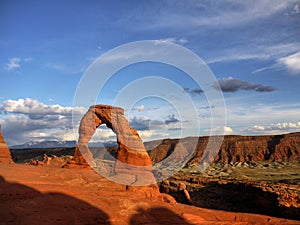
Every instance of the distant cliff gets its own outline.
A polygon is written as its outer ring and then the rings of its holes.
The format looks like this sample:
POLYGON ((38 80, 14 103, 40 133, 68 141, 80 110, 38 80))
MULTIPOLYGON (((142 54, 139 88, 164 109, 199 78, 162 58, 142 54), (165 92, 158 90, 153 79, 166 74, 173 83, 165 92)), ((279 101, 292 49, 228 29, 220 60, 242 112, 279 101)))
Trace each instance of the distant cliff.
MULTIPOLYGON (((252 161, 300 161, 300 133, 291 133, 289 134, 266 136, 238 136, 234 135, 224 136, 224 140, 214 161, 220 163, 230 163, 252 161)), ((188 160, 188 164, 199 163, 201 159, 210 137, 188 137, 180 140, 182 152, 176 152, 177 161, 182 160, 186 160, 186 152, 192 152, 191 156, 188 160), (194 152, 190 149, 193 145, 190 143, 197 143, 194 152)), ((145 143, 145 146, 149 153, 154 163, 158 162, 169 156, 171 156, 174 150, 179 143, 179 139, 167 139, 160 141, 153 141, 145 143)))

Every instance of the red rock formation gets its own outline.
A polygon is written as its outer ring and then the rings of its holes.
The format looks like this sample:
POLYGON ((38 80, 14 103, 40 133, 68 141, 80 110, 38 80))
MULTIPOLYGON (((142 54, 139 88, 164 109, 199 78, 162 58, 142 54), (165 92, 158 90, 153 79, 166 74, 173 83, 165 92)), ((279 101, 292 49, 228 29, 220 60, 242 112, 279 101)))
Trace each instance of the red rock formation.
POLYGON ((6 163, 13 163, 13 161, 10 154, 9 148, 8 148, 2 135, 2 133, 0 130, 0 164, 1 162, 6 163))
POLYGON ((106 124, 107 127, 112 129, 117 136, 117 141, 119 145, 115 167, 115 171, 116 175, 123 174, 129 174, 135 176, 133 184, 137 186, 145 184, 156 183, 152 171, 152 162, 143 144, 143 143, 136 130, 132 129, 124 115, 124 111, 122 108, 105 105, 96 105, 90 107, 88 111, 81 120, 79 131, 79 139, 75 154, 75 160, 77 164, 85 165, 87 164, 91 165, 93 157, 88 147, 88 143, 98 127, 102 124, 106 124))
MULTIPOLYGON (((267 136, 225 136, 220 149, 214 160, 215 162, 226 163, 231 163, 251 161, 300 161, 300 133, 292 133, 290 134, 267 136)), ((170 157, 179 141, 177 138, 172 140, 168 139, 163 141, 158 145, 154 145, 157 141, 145 143, 147 149, 154 163, 164 160, 166 157, 170 157)), ((201 160, 209 139, 214 137, 195 137, 193 138, 184 138, 180 140, 180 143, 191 152, 189 148, 192 139, 197 139, 198 143, 196 147, 189 156, 190 158, 188 164, 199 163, 201 160)), ((177 160, 184 160, 183 158, 177 160)))
MULTIPOLYGON (((40 167, 36 167, 18 164, 0 164, 0 212, 1 224, 43 225, 64 224, 74 224, 79 225, 88 224, 92 225, 107 224, 119 225, 130 224, 166 224, 179 225, 198 224, 231 225, 262 224, 273 225, 277 224, 284 225, 292 225, 299 224, 299 220, 291 220, 275 217, 260 215, 256 215, 252 213, 241 213, 224 211, 207 208, 201 208, 180 204, 170 204, 154 198, 150 199, 145 197, 142 192, 136 193, 124 192, 124 187, 108 180, 90 171, 75 169, 67 169, 40 167)), ((209 194, 206 198, 208 203, 214 203, 221 200, 214 198, 209 194)), ((239 201, 243 206, 247 206, 248 202, 239 201)), ((222 201, 219 206, 224 207, 222 201)), ((226 188, 226 192, 231 190, 226 188)), ((248 192, 246 194, 242 196, 248 196, 248 192)))

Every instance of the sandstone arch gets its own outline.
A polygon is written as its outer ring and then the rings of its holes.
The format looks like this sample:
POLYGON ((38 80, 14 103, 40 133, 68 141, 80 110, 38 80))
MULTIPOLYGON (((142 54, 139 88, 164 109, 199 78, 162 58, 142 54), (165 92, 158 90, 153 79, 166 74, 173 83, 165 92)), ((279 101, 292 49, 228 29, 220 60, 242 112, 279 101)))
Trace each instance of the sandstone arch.
POLYGON ((96 130, 100 125, 104 124, 109 128, 113 130, 117 137, 118 147, 117 161, 116 161, 114 169, 115 175, 117 176, 122 174, 122 180, 126 179, 131 180, 130 183, 136 186, 144 186, 144 184, 152 184, 156 183, 155 179, 152 173, 152 162, 143 144, 143 143, 136 130, 130 127, 129 123, 124 116, 124 109, 119 107, 104 105, 95 105, 91 106, 80 122, 78 145, 76 146, 75 157, 75 163, 82 165, 91 165, 93 160, 93 156, 88 147, 88 143, 91 139, 96 130), (128 179, 131 175, 132 179, 128 179))

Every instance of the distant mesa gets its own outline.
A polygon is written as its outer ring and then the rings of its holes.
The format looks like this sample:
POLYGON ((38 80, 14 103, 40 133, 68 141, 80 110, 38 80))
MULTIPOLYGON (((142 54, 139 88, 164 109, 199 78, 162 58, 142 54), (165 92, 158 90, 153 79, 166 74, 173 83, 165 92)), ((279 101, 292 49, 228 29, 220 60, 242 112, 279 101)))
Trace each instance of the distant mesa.
MULTIPOLYGON (((245 136, 231 135, 225 136, 221 146, 218 150, 218 152, 214 160, 215 163, 227 164, 231 164, 247 162, 255 162, 264 161, 279 162, 300 161, 300 132, 297 133, 292 133, 279 135, 259 136, 245 136)), ((190 168, 199 166, 206 147, 210 139, 214 140, 214 136, 210 137, 188 137, 180 139, 168 139, 157 141, 152 141, 145 143, 145 146, 148 151, 153 163, 159 162, 163 160, 173 153, 173 149, 180 143, 187 149, 191 148, 190 143, 197 141, 198 143, 191 157, 185 166, 190 168), (159 145, 155 144, 159 141, 159 145)), ((179 160, 184 160, 184 159, 179 156, 179 160)))
POLYGON ((114 132, 117 136, 118 149, 117 150, 117 160, 114 166, 114 176, 118 177, 121 183, 125 183, 129 182, 132 186, 144 186, 147 184, 156 184, 156 181, 152 172, 152 162, 145 148, 143 143, 136 130, 130 127, 129 123, 124 116, 124 109, 118 107, 106 105, 95 105, 91 106, 80 122, 78 143, 76 147, 74 158, 76 163, 80 165, 86 165, 84 166, 92 165, 93 161, 93 155, 89 149, 88 144, 96 130, 100 125, 104 124, 114 132))
MULTIPOLYGON (((13 163, 13 161, 8 147, 2 135, 2 133, 0 129, 0 163, 13 163)), ((1 126, 0 128, 1 129, 1 126)))

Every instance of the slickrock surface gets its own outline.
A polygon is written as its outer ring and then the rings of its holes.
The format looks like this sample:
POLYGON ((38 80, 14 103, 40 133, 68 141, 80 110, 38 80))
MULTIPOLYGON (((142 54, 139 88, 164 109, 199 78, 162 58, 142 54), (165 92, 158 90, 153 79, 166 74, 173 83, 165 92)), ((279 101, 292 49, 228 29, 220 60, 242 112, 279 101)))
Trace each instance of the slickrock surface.
POLYGON ((13 162, 8 146, 7 146, 5 141, 2 135, 1 129, 0 131, 0 162, 9 163, 13 163, 13 162))
POLYGON ((299 221, 290 220, 252 214, 228 212, 217 210, 204 209, 186 205, 167 203, 158 198, 152 198, 146 195, 148 193, 126 191, 126 187, 112 182, 100 176, 91 170, 73 169, 67 169, 48 167, 37 167, 28 165, 24 165, 0 163, 0 224, 11 225, 19 224, 26 225, 63 225, 70 224, 81 225, 86 224, 93 225, 100 224, 123 225, 128 224, 132 225, 141 224, 170 224, 174 225, 179 224, 187 225, 192 224, 219 225, 274 224, 291 225, 299 224, 299 221))

